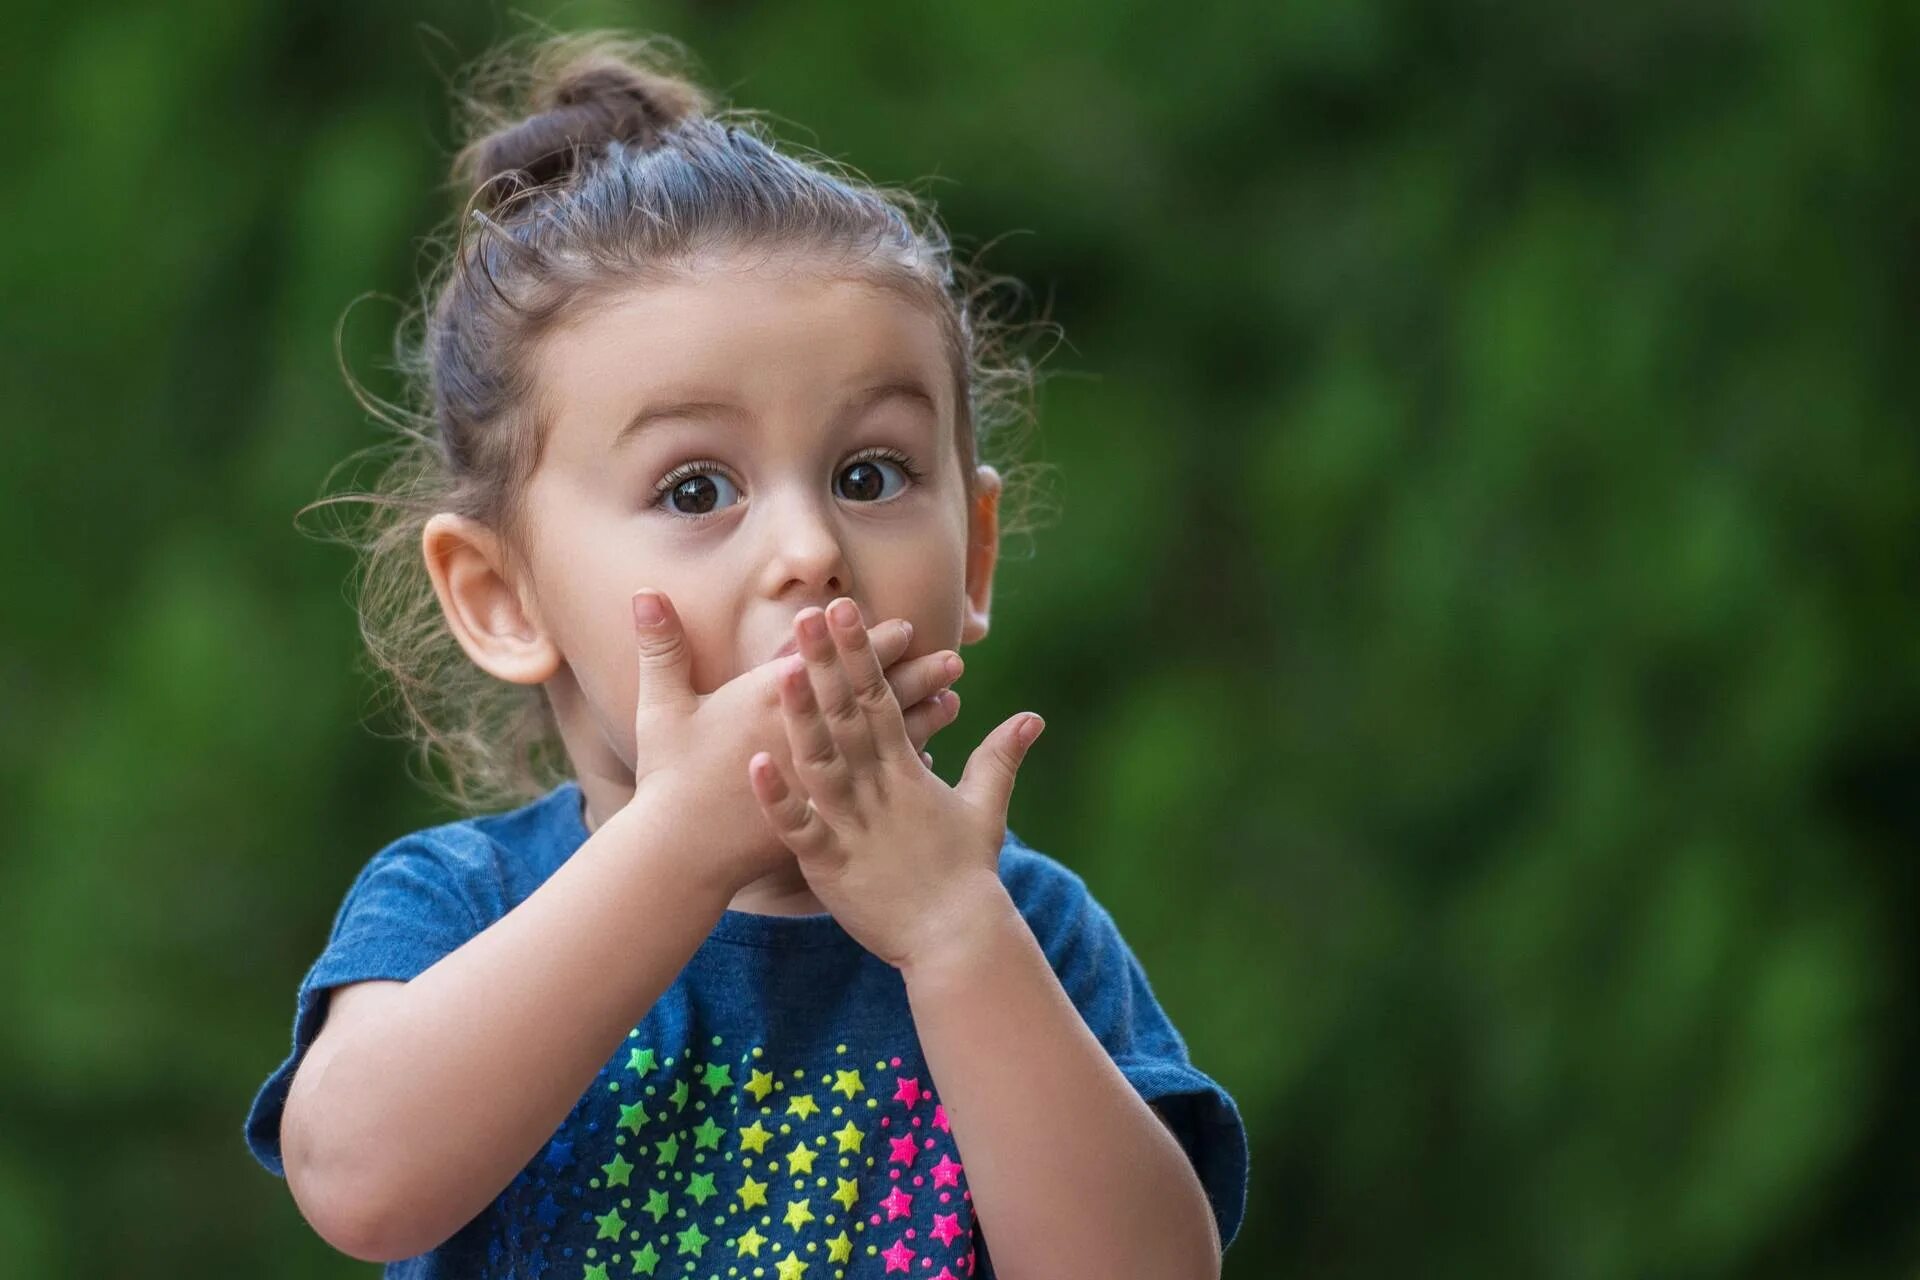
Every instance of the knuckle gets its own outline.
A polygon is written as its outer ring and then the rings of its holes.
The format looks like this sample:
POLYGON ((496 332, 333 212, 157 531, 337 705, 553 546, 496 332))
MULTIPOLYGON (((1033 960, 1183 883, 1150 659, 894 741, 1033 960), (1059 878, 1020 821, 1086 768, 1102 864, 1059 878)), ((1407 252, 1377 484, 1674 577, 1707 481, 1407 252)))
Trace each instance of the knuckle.
POLYGON ((683 637, 676 633, 650 638, 643 644, 641 651, 644 658, 654 662, 670 661, 678 656, 684 645, 683 637))

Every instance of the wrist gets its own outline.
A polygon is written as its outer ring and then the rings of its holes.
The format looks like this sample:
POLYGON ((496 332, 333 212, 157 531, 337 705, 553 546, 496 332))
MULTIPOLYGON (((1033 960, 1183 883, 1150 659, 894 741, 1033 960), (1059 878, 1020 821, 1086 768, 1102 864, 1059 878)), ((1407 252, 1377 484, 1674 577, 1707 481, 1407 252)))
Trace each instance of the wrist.
POLYGON ((936 984, 955 974, 964 974, 977 968, 980 961, 1000 946, 1012 930, 1028 927, 996 871, 972 874, 954 886, 935 926, 928 929, 922 943, 898 968, 909 986, 936 984))
POLYGON ((667 774, 657 773, 642 782, 627 803, 603 825, 615 831, 614 839, 640 856, 661 858, 672 862, 682 882, 718 915, 738 890, 734 865, 724 858, 690 853, 689 833, 699 830, 694 823, 698 808, 687 804, 667 774))

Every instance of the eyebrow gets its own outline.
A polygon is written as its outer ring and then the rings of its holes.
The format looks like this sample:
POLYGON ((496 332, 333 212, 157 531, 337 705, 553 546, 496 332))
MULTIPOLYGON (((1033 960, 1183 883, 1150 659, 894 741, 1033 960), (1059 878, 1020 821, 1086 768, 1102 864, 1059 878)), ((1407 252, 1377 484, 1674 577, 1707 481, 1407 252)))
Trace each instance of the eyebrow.
MULTIPOLYGON (((614 452, 657 422, 672 419, 699 418, 722 419, 742 413, 740 406, 726 401, 692 399, 644 406, 629 419, 616 435, 610 448, 614 452)), ((898 397, 912 399, 938 414, 937 402, 918 379, 894 378, 871 385, 854 393, 842 405, 835 418, 842 419, 860 414, 885 400, 898 397)))

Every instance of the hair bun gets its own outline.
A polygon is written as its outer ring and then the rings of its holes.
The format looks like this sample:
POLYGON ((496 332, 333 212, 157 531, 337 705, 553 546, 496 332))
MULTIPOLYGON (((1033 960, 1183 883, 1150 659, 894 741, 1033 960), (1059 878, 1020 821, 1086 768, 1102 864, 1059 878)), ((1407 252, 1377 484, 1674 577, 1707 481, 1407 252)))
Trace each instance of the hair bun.
POLYGON ((519 188, 563 180, 613 141, 649 146, 681 120, 708 112, 711 103, 703 89, 668 66, 659 46, 672 43, 664 37, 633 39, 592 32, 549 38, 523 66, 504 62, 479 73, 486 84, 469 101, 471 139, 454 159, 453 181, 484 209, 492 209, 519 188))

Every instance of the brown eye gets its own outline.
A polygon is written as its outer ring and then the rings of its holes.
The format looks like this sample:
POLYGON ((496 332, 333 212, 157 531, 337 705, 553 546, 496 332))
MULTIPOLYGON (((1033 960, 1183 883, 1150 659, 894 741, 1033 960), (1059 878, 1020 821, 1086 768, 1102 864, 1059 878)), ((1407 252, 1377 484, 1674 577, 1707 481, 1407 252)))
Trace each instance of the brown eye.
POLYGON ((899 463, 883 458, 865 458, 855 461, 840 473, 845 481, 842 487, 842 496, 857 501, 867 502, 888 500, 896 496, 905 486, 906 473, 899 463), (883 467, 888 467, 902 475, 902 483, 890 492, 886 488, 883 467))
POLYGON ((663 505, 674 514, 695 517, 711 514, 728 504, 724 500, 724 493, 731 490, 737 498, 737 489, 724 475, 697 464, 682 469, 662 480, 655 505, 663 505))

